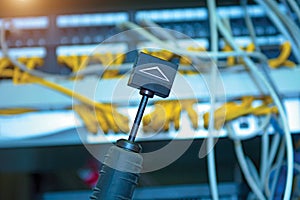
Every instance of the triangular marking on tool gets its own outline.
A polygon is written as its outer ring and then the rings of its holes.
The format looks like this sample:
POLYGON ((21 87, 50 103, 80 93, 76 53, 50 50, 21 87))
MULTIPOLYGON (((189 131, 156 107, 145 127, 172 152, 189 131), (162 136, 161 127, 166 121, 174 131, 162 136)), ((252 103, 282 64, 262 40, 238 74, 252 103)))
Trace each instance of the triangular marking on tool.
POLYGON ((165 81, 170 82, 168 78, 167 77, 158 66, 154 66, 156 67, 152 67, 139 70, 139 71, 149 75, 160 79, 165 81))

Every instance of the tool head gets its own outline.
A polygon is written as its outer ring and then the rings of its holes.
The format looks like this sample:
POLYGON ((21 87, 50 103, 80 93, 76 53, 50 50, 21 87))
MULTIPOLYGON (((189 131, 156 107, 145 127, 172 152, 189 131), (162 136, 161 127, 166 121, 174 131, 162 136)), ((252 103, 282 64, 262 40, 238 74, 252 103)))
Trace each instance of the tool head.
POLYGON ((139 89, 143 89, 148 90, 152 92, 156 95, 164 98, 168 97, 175 78, 176 73, 179 65, 173 63, 153 56, 145 53, 140 53, 135 62, 133 68, 133 70, 129 79, 128 84, 130 86, 139 89))

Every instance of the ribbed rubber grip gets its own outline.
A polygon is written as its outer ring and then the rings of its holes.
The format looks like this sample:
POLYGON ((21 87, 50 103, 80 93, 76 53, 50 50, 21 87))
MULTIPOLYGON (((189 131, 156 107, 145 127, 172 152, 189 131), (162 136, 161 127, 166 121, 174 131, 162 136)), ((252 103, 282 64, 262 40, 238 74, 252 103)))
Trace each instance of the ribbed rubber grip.
POLYGON ((100 171, 100 176, 97 184, 90 198, 92 200, 131 200, 135 188, 138 182, 139 174, 141 170, 143 160, 141 155, 137 153, 128 151, 116 146, 112 146, 109 150, 106 156, 102 167, 100 171))

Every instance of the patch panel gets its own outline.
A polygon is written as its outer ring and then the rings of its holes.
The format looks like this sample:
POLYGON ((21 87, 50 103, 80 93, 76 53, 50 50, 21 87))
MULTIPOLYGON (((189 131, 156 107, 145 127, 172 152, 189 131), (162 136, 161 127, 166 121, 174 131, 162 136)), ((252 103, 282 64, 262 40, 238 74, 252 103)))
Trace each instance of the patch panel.
MULTIPOLYGON (((94 144, 101 144, 109 142, 114 142, 128 135, 123 133, 115 134, 111 132, 105 135, 101 134, 91 134, 84 128, 84 124, 75 112, 71 110, 61 110, 53 111, 45 109, 44 111, 19 115, 10 117, 0 117, 0 121, 2 125, 0 131, 1 138, 0 143, 0 148, 31 146, 66 145, 75 145, 83 143, 94 144), (14 126, 17 122, 20 126, 14 126), (40 126, 34 126, 34 124, 40 124, 40 126), (33 140, 37 143, 32 143, 33 140), (58 137, 60 141, 57 140, 58 137)), ((182 113, 180 129, 176 131, 172 128, 167 132, 155 133, 151 133, 140 131, 138 141, 151 141, 172 140, 175 138, 176 140, 197 139, 205 139, 208 135, 207 129, 204 129, 201 120, 199 120, 200 126, 197 130, 192 129, 186 113, 182 113)), ((256 133, 257 128, 261 122, 258 118, 252 115, 249 115, 233 120, 231 124, 240 138, 247 139, 253 138, 260 133, 256 133)), ((290 129, 292 133, 296 134, 300 132, 299 113, 294 111, 300 111, 300 103, 299 98, 286 98, 284 102, 287 109, 290 129)), ((120 111, 128 114, 130 121, 134 120, 136 108, 134 107, 122 107, 120 111)), ((209 104, 205 103, 199 103, 196 106, 200 116, 210 108, 209 104)), ((223 138, 227 137, 227 132, 222 128, 217 134, 218 137, 223 138)), ((148 113, 154 108, 150 106, 146 109, 146 113, 148 113)), ((268 132, 271 134, 275 133, 273 129, 269 127, 268 132)))
MULTIPOLYGON (((9 50, 9 54, 13 57, 15 58, 24 57, 39 57, 44 58, 46 55, 46 49, 43 47, 26 47, 22 48, 12 48, 9 50)), ((0 52, 0 57, 3 57, 2 52, 0 52)))
MULTIPOLYGON (((209 30, 207 18, 208 12, 204 6, 197 8, 176 8, 153 10, 142 10, 126 12, 95 13, 83 14, 77 14, 49 16, 18 18, 13 18, 12 21, 15 27, 20 30, 16 32, 12 31, 8 33, 7 37, 9 46, 18 48, 27 47, 34 47, 43 46, 46 50, 47 65, 52 66, 57 66, 56 60, 57 52, 62 52, 60 46, 73 46, 84 49, 86 45, 94 45, 99 43, 121 31, 114 27, 119 23, 129 20, 133 20, 139 22, 146 19, 156 22, 163 27, 180 32, 194 39, 200 39, 209 41, 209 30)), ((278 51, 278 43, 282 42, 284 38, 280 36, 277 30, 267 18, 263 8, 257 5, 250 5, 246 8, 252 18, 256 33, 258 37, 258 43, 267 51, 271 51, 270 55, 273 56, 274 52, 278 51), (264 48, 266 46, 269 48, 264 48)), ((223 6, 218 8, 218 12, 220 16, 229 20, 232 28, 233 35, 239 40, 245 36, 247 39, 248 32, 243 17, 243 9, 238 6, 223 6)), ((124 42, 121 37, 115 43, 124 42)), ((284 10, 283 5, 279 9, 284 10)))
MULTIPOLYGON (((7 95, 1 98, 0 103, 0 107, 19 107, 54 108, 59 106, 63 107, 67 107, 72 105, 73 100, 64 95, 49 89, 34 84, 22 85, 14 85, 9 81, 3 81, 0 85, 0 90, 7 95), (15 98, 16 93, 23 97, 21 98, 15 98)), ((75 82, 64 80, 57 81, 58 84, 70 89, 75 89, 79 93, 89 98, 95 99, 100 102, 113 102, 117 104, 121 104, 125 102, 133 104, 139 100, 139 95, 127 86, 128 76, 122 79, 104 79, 99 82, 99 76, 93 76, 88 79, 79 80, 75 82), (128 94, 132 95, 129 102, 128 94)), ((205 80, 209 80, 209 76, 204 74, 201 76, 181 76, 174 81, 174 93, 170 95, 170 99, 174 99, 178 98, 185 99, 189 98, 193 96, 203 102, 209 100, 209 92, 206 85, 205 80)), ((229 99, 233 99, 248 95, 259 96, 263 89, 258 89, 251 77, 247 72, 241 72, 237 74, 230 72, 221 73, 226 93, 226 97, 229 99), (239 84, 241 79, 243 80, 243 84, 239 84)), ((280 69, 278 70, 271 70, 270 74, 279 92, 287 98, 298 98, 300 93, 299 90, 299 69, 289 70, 291 69, 280 69)))
MULTIPOLYGON (((206 49, 210 49, 209 28, 207 17, 208 13, 205 7, 196 8, 144 10, 125 12, 77 14, 68 14, 44 17, 20 18, 13 19, 15 25, 21 32, 10 32, 7 36, 11 54, 15 57, 25 56, 30 57, 36 56, 45 58, 45 66, 41 70, 57 73, 70 73, 71 69, 65 69, 63 65, 57 62, 57 56, 87 55, 96 48, 98 53, 124 53, 133 46, 140 48, 155 47, 155 44, 140 38, 136 41, 116 36, 112 41, 97 48, 99 43, 120 31, 115 26, 119 23, 129 20, 143 23, 145 18, 155 21, 161 26, 187 35, 195 40, 198 45, 206 49), (35 21, 33 24, 27 24, 28 19, 35 21), (23 20, 24 24, 20 25, 23 20)), ((32 106, 40 108, 60 108, 72 105, 72 99, 50 90, 34 85, 23 85, 15 86, 7 81, 3 81, 0 87, 7 94, 0 102, 0 107, 27 106, 32 106), (22 99, 14 98, 15 94, 22 95, 22 99), (38 94, 43 93, 43 98, 38 94)), ((266 17, 263 9, 256 5, 249 5, 247 8, 255 26, 258 44, 262 46, 263 52, 269 57, 278 57, 279 47, 285 40, 266 17)), ((94 97, 100 102, 111 102, 112 95, 121 105, 122 101, 128 101, 127 96, 132 92, 124 87, 117 97, 113 92, 118 83, 114 80, 106 80, 98 82, 98 77, 92 77, 75 83, 80 87, 78 92, 92 98, 86 91, 91 86, 98 84, 94 97)), ((245 95, 259 95, 260 93, 250 76, 245 71, 237 74, 224 72, 222 75, 228 99, 233 99, 245 95), (241 77, 244 81, 243 85, 239 84, 241 77)), ((227 6, 218 8, 218 13, 229 20, 232 27, 232 32, 237 43, 242 47, 247 46, 251 41, 246 30, 242 9, 237 6, 227 6)), ((299 75, 299 70, 291 71, 281 69, 277 71, 272 71, 271 75, 274 79, 279 91, 287 97, 294 98, 299 94, 299 89, 294 83, 298 83, 296 75, 299 75)), ((209 95, 203 81, 196 80, 191 77, 186 79, 192 87, 196 87, 194 83, 198 82, 196 96, 203 101, 209 101, 209 95)), ((128 70, 129 66, 134 60, 136 51, 125 55, 124 65, 120 67, 124 75, 128 70)), ((68 80, 57 82, 70 90, 74 88, 74 82, 68 80)), ((183 48, 195 45, 180 37, 178 41, 183 48)), ((253 118, 245 120, 250 124, 248 128, 240 127, 241 132, 252 130, 253 118)), ((186 91, 177 91, 181 98, 188 98, 190 94, 186 91)), ((226 45, 225 41, 221 39, 219 45, 220 50, 226 45)), ((93 136, 90 142, 98 140, 93 136)), ((127 86, 126 81, 122 85, 127 86)), ((132 100, 134 103, 135 96, 132 100)))
POLYGON ((127 44, 125 43, 117 43, 115 44, 105 44, 98 46, 97 44, 91 45, 82 45, 64 46, 60 46, 56 49, 56 53, 58 56, 61 55, 67 55, 65 56, 72 55, 89 55, 92 53, 90 52, 105 53, 109 52, 114 53, 126 53, 128 48, 127 44))
POLYGON ((206 8, 186 8, 182 9, 177 9, 157 10, 151 10, 137 11, 135 15, 135 20, 137 21, 141 21, 146 19, 149 20, 160 23, 169 22, 167 23, 178 22, 201 21, 202 21, 206 20, 208 16, 206 8))
MULTIPOLYGON (((42 17, 32 17, 18 18, 14 18, 10 20, 11 24, 12 22, 12 28, 25 30, 42 29, 43 29, 47 28, 49 24, 49 20, 48 17, 44 16, 40 16, 42 17)), ((6 25, 6 29, 11 28, 11 27, 8 27, 8 25, 6 25)), ((0 23, 3 23, 3 20, 0 19, 0 23)))
POLYGON ((90 14, 70 15, 62 15, 57 17, 56 19, 56 23, 58 28, 62 28, 81 27, 104 26, 112 26, 125 21, 128 21, 129 19, 128 13, 122 12, 120 13, 112 13, 94 14, 90 14))
MULTIPOLYGON (((53 79, 45 75, 45 79, 32 76, 13 67, 11 62, 7 68, 2 63, 2 74, 0 90, 4 94, 0 100, 1 113, 30 108, 30 113, 10 116, 0 116, 0 149, 65 145, 95 144, 106 145, 119 139, 127 137, 124 130, 116 129, 110 114, 117 110, 117 114, 124 114, 124 121, 130 125, 134 119, 138 101, 141 96, 127 87, 128 78, 126 74, 132 66, 137 51, 126 52, 137 47, 157 55, 161 52, 155 50, 156 44, 148 41, 141 36, 126 37, 115 37, 101 46, 97 45, 123 30, 119 24, 128 21, 136 22, 142 26, 147 26, 147 20, 152 20, 160 26, 178 32, 174 34, 180 48, 195 51, 213 50, 214 43, 209 23, 207 6, 192 7, 189 3, 189 7, 173 8, 143 7, 127 11, 119 10, 101 12, 77 13, 64 12, 46 16, 15 18, 11 19, 12 26, 6 28, 10 56, 16 58, 27 57, 19 60, 31 69, 39 65, 32 57, 38 57, 39 61, 45 65, 36 69, 57 74, 77 73, 81 65, 92 52, 96 52, 98 57, 94 56, 86 71, 78 72, 91 75, 83 78, 83 74, 76 77, 66 76, 62 79, 53 79), (104 79, 99 78, 102 72, 99 68, 105 66, 110 60, 123 53, 125 54, 109 72, 117 72, 117 75, 104 79), (94 104, 99 109, 96 118, 92 110, 94 104), (103 108, 112 104, 115 110, 103 108), (78 107, 85 109, 85 113, 79 113, 78 107), (194 43, 186 39, 182 34, 193 39, 194 43), (103 124, 111 126, 107 130, 103 124)), ((254 139, 262 133, 263 127, 266 133, 274 134, 276 128, 269 126, 274 119, 266 115, 276 114, 276 107, 260 95, 269 95, 269 91, 250 73, 244 68, 245 60, 228 56, 218 59, 218 64, 227 102, 217 102, 216 107, 231 105, 227 113, 228 127, 221 128, 214 136, 224 138, 254 139), (245 106, 244 99, 254 97, 259 103, 250 108, 245 106), (237 133, 230 135, 230 127, 237 133)), ((209 137, 208 124, 208 115, 211 107, 209 101, 212 97, 208 88, 211 75, 205 71, 195 75, 190 71, 184 71, 184 67, 190 69, 189 62, 180 62, 180 69, 169 101, 165 101, 169 106, 165 107, 171 118, 165 117, 169 128, 155 132, 151 127, 147 130, 144 121, 137 141, 148 143, 193 140, 202 141, 209 137), (177 100, 189 102, 188 106, 197 114, 192 116, 185 106, 181 107, 173 103, 177 100), (176 126, 175 118, 180 120, 180 126, 176 126)), ((285 56, 278 69, 270 69, 269 73, 282 99, 288 120, 287 125, 295 138, 300 131, 299 66, 289 69, 285 68, 293 65, 294 58, 287 49, 288 58, 285 56)), ((246 7, 253 22, 258 44, 267 58, 279 58, 287 41, 267 17, 263 7, 251 4, 246 7)), ((255 48, 249 48, 251 41, 244 16, 245 9, 235 5, 217 7, 217 12, 230 28, 235 41, 238 45, 249 53, 255 48)), ((227 41, 219 34, 218 50, 233 55, 227 41)), ((149 106, 146 110, 147 117, 154 112, 161 99, 156 98, 149 100, 149 106)), ((215 111, 215 119, 220 121, 220 114, 215 111)), ((0 59, 9 62, 0 52, 0 59)), ((247 148, 257 155, 257 149, 247 148)), ((163 35, 156 34, 159 38, 166 39, 163 35)), ((284 11, 285 7, 281 5, 279 10, 284 11)), ((269 66, 273 68, 270 63, 271 59, 267 59, 269 66)), ((228 194, 228 198, 237 198, 228 194)), ((253 59, 256 63, 261 60, 253 59)), ((204 194, 209 198, 209 194, 204 194)))

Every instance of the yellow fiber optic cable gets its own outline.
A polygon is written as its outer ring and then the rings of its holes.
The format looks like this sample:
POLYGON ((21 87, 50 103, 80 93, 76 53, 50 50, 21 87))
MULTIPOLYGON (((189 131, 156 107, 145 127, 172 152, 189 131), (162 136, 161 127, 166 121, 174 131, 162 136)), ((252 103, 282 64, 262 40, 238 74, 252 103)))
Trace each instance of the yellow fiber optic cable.
MULTIPOLYGON (((267 98, 263 99, 263 103, 257 107, 253 107, 252 104, 255 99, 254 97, 250 96, 246 96, 241 99, 242 102, 239 104, 235 102, 229 102, 224 104, 215 111, 215 116, 214 114, 215 120, 215 127, 218 131, 222 126, 222 123, 225 118, 225 122, 230 121, 239 117, 250 114, 258 115, 262 115, 273 114, 271 113, 277 114, 278 112, 277 108, 275 106, 271 106, 268 104, 272 103, 269 98, 267 98)), ((207 112, 203 115, 204 123, 204 127, 207 128, 209 123, 209 112, 207 112)))
POLYGON ((186 111, 190 120, 191 120, 193 128, 198 128, 198 115, 196 111, 194 110, 193 106, 197 101, 198 100, 193 100, 187 99, 189 100, 175 100, 159 101, 155 102, 153 112, 150 113, 144 116, 143 121, 143 128, 144 132, 145 132, 168 131, 170 128, 170 124, 173 123, 176 131, 180 128, 180 120, 181 112, 186 111))
POLYGON ((0 108, 0 115, 13 115, 26 113, 30 112, 34 112, 39 111, 35 109, 25 108, 0 108))
POLYGON ((108 67, 108 71, 107 69, 102 76, 104 78, 116 78, 120 76, 119 70, 115 69, 111 70, 110 71, 109 66, 121 66, 125 59, 125 54, 123 53, 114 53, 108 52, 106 53, 102 53, 104 54, 97 53, 93 55, 93 58, 99 61, 103 66, 108 67))
POLYGON ((269 60, 269 66, 272 68, 277 68, 281 66, 294 67, 295 65, 296 64, 288 60, 289 57, 291 53, 291 44, 288 42, 284 42, 281 46, 281 51, 278 57, 269 60))

